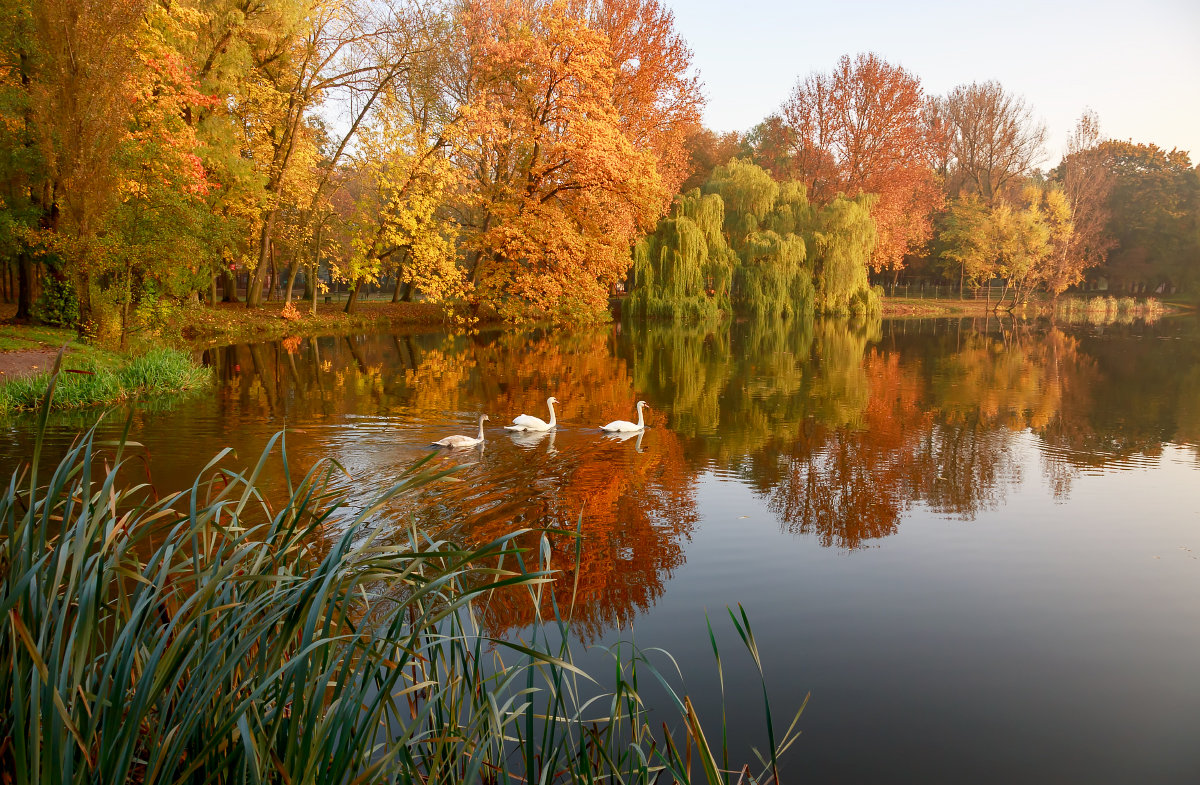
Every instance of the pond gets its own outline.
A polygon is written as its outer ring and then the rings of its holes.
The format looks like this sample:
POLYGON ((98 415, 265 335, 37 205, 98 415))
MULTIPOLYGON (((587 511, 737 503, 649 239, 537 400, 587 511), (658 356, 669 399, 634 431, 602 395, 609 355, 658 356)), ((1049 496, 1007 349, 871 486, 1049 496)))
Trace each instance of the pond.
MULTIPOLYGON (((820 781, 966 781, 1197 782, 1200 771, 1200 324, 1188 316, 1152 324, 1059 327, 994 320, 738 323, 708 329, 620 324, 568 332, 369 335, 304 339, 207 351, 219 382, 212 392, 172 408, 135 410, 132 437, 145 445, 155 486, 181 488, 224 446, 237 449, 235 465, 253 463, 271 435, 284 427, 293 476, 328 457, 347 469, 352 512, 451 433, 473 434, 478 413, 490 414, 484 448, 438 452, 434 459, 459 466, 458 479, 403 502, 425 527, 477 542, 524 527, 581 528, 584 539, 574 611, 580 637, 591 645, 626 638, 673 653, 703 716, 719 717, 719 693, 705 613, 721 641, 734 750, 765 743, 757 672, 735 641, 724 609, 742 604, 754 624, 778 725, 811 693, 799 741, 785 759, 792 777, 820 781), (521 412, 545 418, 549 395, 557 396, 559 429, 549 434, 513 434, 500 427, 521 412), (648 430, 627 438, 606 437, 596 426, 613 419, 634 419, 637 400, 647 401, 648 430)), ((528 602, 490 603, 483 620, 494 634, 519 635, 533 615, 528 602)), ((6 473, 30 452, 30 420, 9 421, 0 461, 6 473)), ((57 417, 47 438, 57 453, 94 414, 57 417)), ((553 536, 555 564, 574 568, 574 541, 553 536)), ((265 476, 267 487, 282 487, 282 470, 273 462, 265 476)))

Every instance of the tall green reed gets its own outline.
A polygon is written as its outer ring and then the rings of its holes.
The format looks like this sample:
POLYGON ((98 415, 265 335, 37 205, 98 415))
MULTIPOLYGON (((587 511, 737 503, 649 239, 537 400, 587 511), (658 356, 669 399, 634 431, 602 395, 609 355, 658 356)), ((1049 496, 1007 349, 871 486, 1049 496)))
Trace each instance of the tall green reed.
MULTIPOLYGON (((321 462, 292 484, 283 433, 273 438, 248 473, 224 467, 227 449, 206 465, 189 488, 158 499, 151 485, 124 480, 137 445, 127 440, 128 428, 117 442, 100 441, 94 428, 81 435, 43 483, 39 475, 40 437, 28 468, 13 474, 0 499, 0 698, 7 707, 0 724, 0 780, 16 783, 653 782, 750 782, 750 766, 731 771, 723 717, 721 746, 710 746, 690 701, 641 649, 612 646, 613 679, 604 690, 575 664, 568 607, 536 622, 527 641, 495 640, 482 631, 473 610, 495 591, 525 590, 538 610, 549 581, 566 579, 551 566, 545 535, 536 554, 516 547, 523 530, 471 548, 425 535, 413 526, 388 526, 388 502, 446 476, 426 460, 411 468, 344 524, 334 516, 346 513, 330 481, 343 470, 334 462, 321 462), (278 446, 287 489, 273 500, 261 491, 257 480, 278 446), (667 705, 653 715, 638 690, 644 679, 663 687, 667 705)), ((759 756, 757 783, 778 780, 777 756, 796 740, 796 721, 776 739, 768 702, 769 756, 759 756)), ((762 671, 748 618, 730 613, 738 632, 762 671)), ((46 427, 57 372, 42 401, 40 427, 46 427)))

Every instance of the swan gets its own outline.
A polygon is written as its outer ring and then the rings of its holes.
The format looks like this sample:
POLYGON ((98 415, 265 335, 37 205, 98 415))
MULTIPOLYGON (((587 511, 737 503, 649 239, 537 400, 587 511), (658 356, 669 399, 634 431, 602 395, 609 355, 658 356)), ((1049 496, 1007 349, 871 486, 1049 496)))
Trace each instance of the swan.
POLYGON ((645 426, 643 418, 643 408, 648 408, 648 405, 643 401, 638 401, 637 406, 638 419, 637 423, 621 420, 617 420, 601 426, 600 429, 607 432, 630 432, 643 430, 645 426))
POLYGON ((431 443, 436 446, 455 448, 469 447, 479 445, 484 442, 484 435, 483 422, 489 420, 488 415, 482 414, 479 418, 479 430, 477 438, 460 435, 452 435, 431 443))
POLYGON ((550 419, 548 423, 539 418, 524 414, 519 415, 514 418, 512 425, 505 426, 506 429, 512 431, 547 431, 556 428, 556 415, 554 409, 554 404, 558 402, 556 398, 552 396, 547 399, 547 403, 550 413, 550 419))

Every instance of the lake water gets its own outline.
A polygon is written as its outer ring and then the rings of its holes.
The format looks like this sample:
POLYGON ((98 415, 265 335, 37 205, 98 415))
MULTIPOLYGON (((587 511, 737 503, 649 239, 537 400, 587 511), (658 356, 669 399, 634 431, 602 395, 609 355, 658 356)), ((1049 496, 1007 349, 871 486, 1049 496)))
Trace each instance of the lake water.
MULTIPOLYGON (((350 490, 352 511, 451 433, 474 434, 478 412, 491 415, 485 448, 439 453, 436 460, 460 465, 459 479, 406 502, 424 526, 479 542, 517 528, 582 525, 584 540, 576 608, 580 636, 591 644, 627 637, 674 653, 702 715, 718 716, 716 677, 704 614, 709 613, 721 641, 734 749, 763 744, 761 698, 753 665, 736 644, 724 608, 742 603, 755 626, 777 723, 811 693, 800 740, 784 760, 791 779, 825 782, 1199 782, 1200 778, 1200 324, 1187 316, 1147 325, 1061 327, 981 320, 735 324, 709 330, 621 325, 566 333, 392 334, 306 339, 208 351, 219 386, 172 409, 135 411, 132 437, 147 446, 153 482, 162 490, 182 487, 221 447, 234 446, 241 464, 254 462, 270 435, 285 427, 293 475, 324 458, 335 458, 358 481, 350 490), (545 417, 548 395, 558 397, 559 430, 547 435, 514 436, 499 427, 520 412, 545 417), (650 404, 645 434, 622 440, 602 435, 595 426, 613 419, 634 419, 637 400, 650 404)), ((520 635, 533 610, 515 601, 489 605, 483 620, 497 634, 520 635)), ((9 421, 0 459, 6 473, 30 452, 29 420, 9 421)), ((53 454, 94 414, 58 417, 48 437, 53 454)), ((552 539, 558 566, 574 567, 574 542, 561 534, 552 539)), ((279 488, 283 476, 273 463, 264 482, 279 488)))

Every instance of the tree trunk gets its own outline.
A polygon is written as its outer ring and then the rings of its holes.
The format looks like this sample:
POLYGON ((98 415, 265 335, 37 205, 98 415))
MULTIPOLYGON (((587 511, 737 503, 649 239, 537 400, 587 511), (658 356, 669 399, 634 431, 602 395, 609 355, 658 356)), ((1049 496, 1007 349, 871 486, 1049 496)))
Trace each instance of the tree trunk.
POLYGON ((32 317, 31 309, 32 305, 32 291, 34 272, 34 263, 30 254, 26 249, 19 254, 17 263, 18 269, 18 288, 17 311, 15 317, 15 321, 29 321, 32 317))
POLYGON ((394 304, 400 302, 400 292, 402 284, 398 278, 397 279, 394 288, 391 302, 394 304))
POLYGON ((1005 300, 1009 287, 1009 282, 1006 280, 1002 289, 1000 298, 997 302, 995 309, 998 312, 1005 300))
POLYGON ((344 311, 345 314, 353 314, 354 310, 363 281, 362 279, 356 279, 351 289, 344 311))
POLYGON ((228 269, 223 269, 221 274, 224 293, 223 294, 222 301, 226 303, 240 303, 237 292, 237 280, 234 274, 228 269))
POLYGON ((294 286, 300 267, 299 259, 294 259, 289 268, 287 282, 287 288, 285 298, 285 304, 292 302, 293 292, 294 286))
POLYGON ((254 308, 262 305, 262 293, 271 251, 271 240, 276 219, 276 209, 269 209, 260 233, 259 256, 257 264, 248 284, 246 302, 247 308, 254 308))

